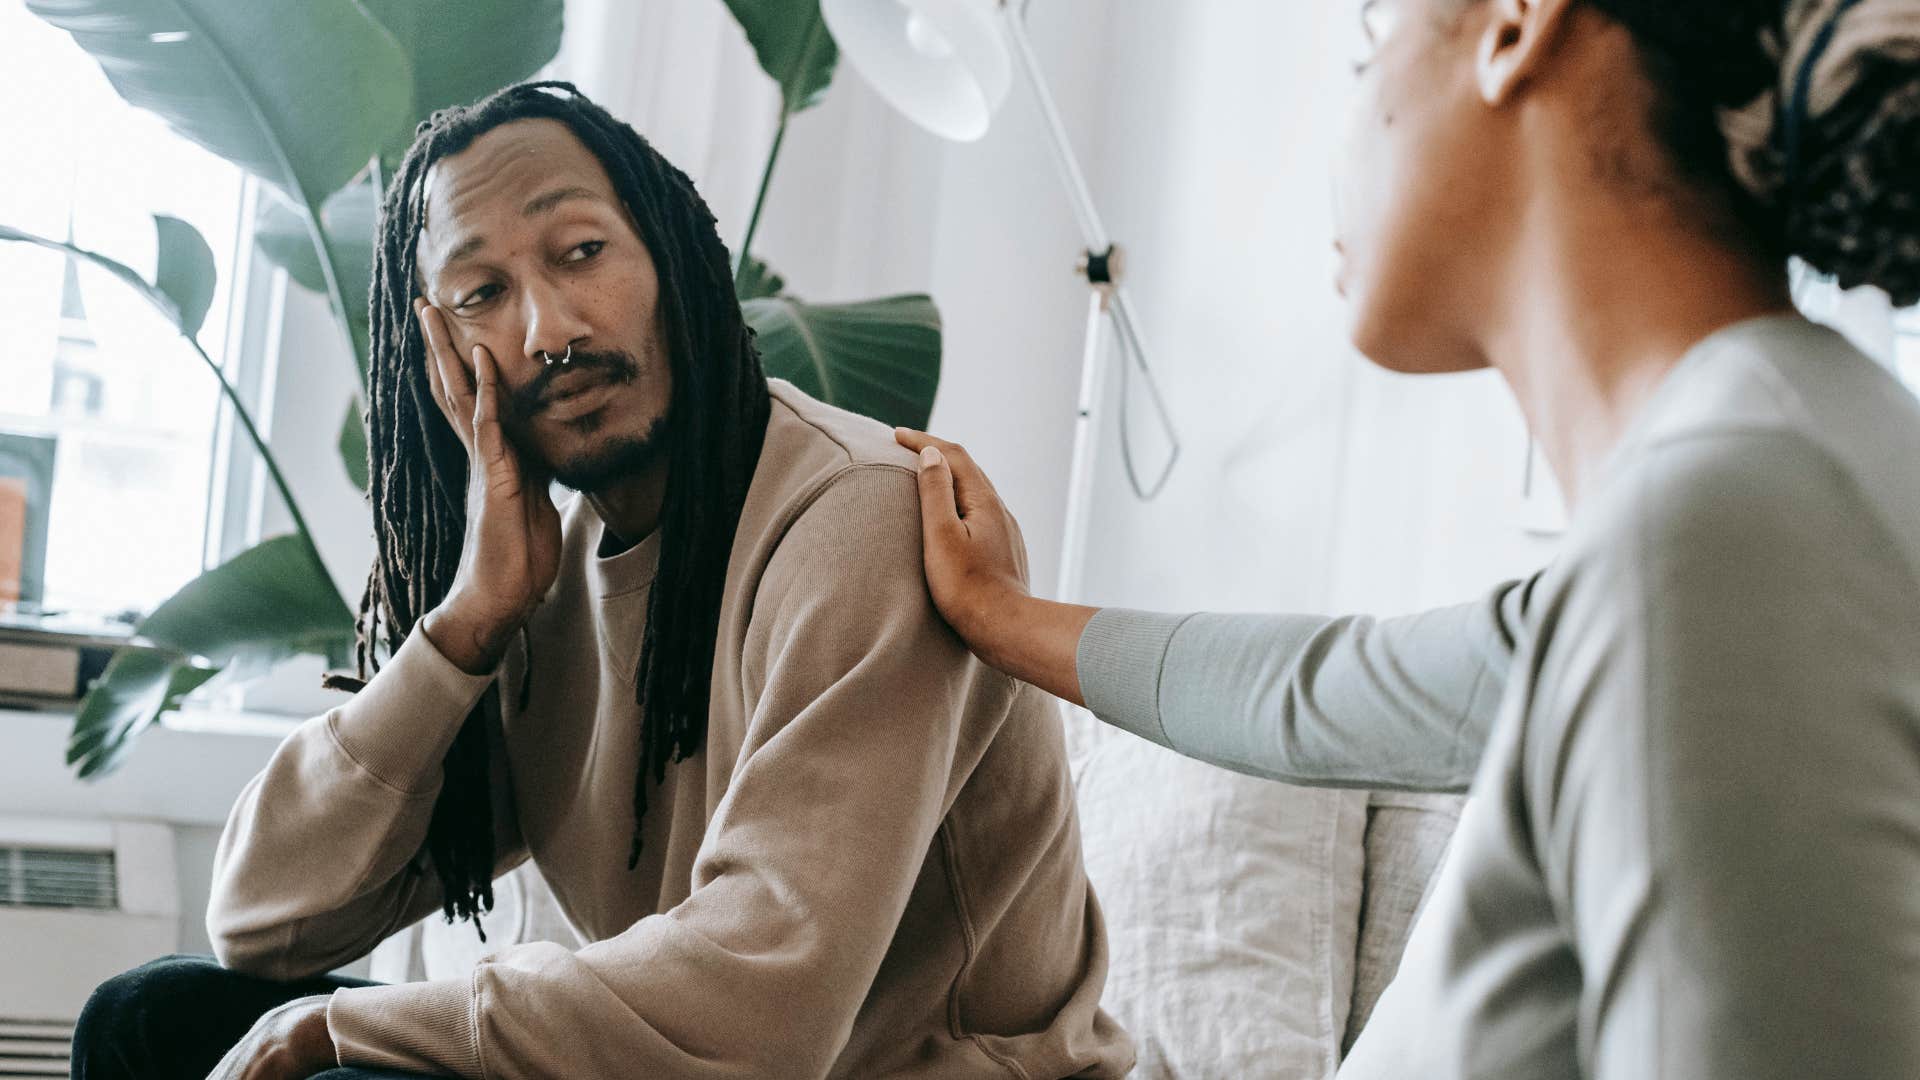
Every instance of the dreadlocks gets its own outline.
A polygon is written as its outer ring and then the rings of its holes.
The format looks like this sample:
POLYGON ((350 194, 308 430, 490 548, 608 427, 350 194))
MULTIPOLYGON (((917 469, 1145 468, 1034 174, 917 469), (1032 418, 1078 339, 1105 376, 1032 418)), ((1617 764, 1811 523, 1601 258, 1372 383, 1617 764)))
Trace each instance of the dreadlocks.
MULTIPOLYGON (((472 105, 441 110, 422 123, 384 198, 373 271, 367 443, 377 551, 357 618, 357 660, 361 679, 377 668, 379 644, 391 655, 452 586, 463 543, 468 456, 432 401, 424 342, 413 314, 416 245, 424 224, 426 176, 433 165, 502 123, 547 117, 563 122, 602 162, 657 267, 672 381, 660 562, 634 681, 643 724, 643 751, 634 791, 635 830, 628 866, 636 866, 649 788, 665 779, 667 765, 698 752, 704 744, 712 663, 728 556, 744 497, 756 466, 771 406, 765 376, 734 294, 729 258, 711 213, 689 179, 632 130, 564 81, 512 85, 472 105)), ((445 776, 421 855, 439 875, 447 919, 473 919, 491 908, 495 841, 492 833, 488 731, 503 708, 497 683, 469 714, 444 760, 445 776)))

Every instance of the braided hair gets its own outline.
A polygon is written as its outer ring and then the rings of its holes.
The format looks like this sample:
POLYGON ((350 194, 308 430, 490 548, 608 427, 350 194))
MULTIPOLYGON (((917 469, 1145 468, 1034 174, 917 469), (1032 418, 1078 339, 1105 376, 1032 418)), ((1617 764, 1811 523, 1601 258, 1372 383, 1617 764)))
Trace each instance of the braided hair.
POLYGON ((1847 288, 1870 283, 1885 290, 1899 307, 1920 303, 1920 7, 1908 0, 1586 0, 1592 7, 1629 31, 1656 93, 1654 128, 1680 174, 1730 208, 1741 236, 1770 258, 1796 256, 1847 288))
MULTIPOLYGON (((501 124, 534 117, 560 120, 601 161, 656 264, 672 380, 665 458, 669 471, 661 514, 661 552, 634 682, 643 725, 643 748, 633 796, 635 830, 627 866, 637 866, 649 788, 665 779, 667 765, 699 752, 705 741, 711 671, 728 556, 746 492, 757 464, 770 408, 769 390, 753 340, 734 295, 729 257, 711 213, 687 176, 664 159, 644 138, 565 82, 541 81, 511 85, 472 105, 441 110, 421 124, 382 201, 373 272, 367 439, 377 550, 356 621, 356 657, 361 680, 378 668, 380 649, 390 656, 451 588, 464 541, 468 455, 434 403, 427 372, 427 352, 413 313, 416 245, 425 221, 425 179, 432 166, 501 124)), ((495 839, 492 832, 488 727, 497 723, 503 705, 495 683, 467 716, 444 761, 445 776, 414 871, 430 863, 442 886, 444 915, 474 920, 491 908, 495 839)), ((524 706, 531 674, 530 641, 529 661, 520 697, 524 706)))

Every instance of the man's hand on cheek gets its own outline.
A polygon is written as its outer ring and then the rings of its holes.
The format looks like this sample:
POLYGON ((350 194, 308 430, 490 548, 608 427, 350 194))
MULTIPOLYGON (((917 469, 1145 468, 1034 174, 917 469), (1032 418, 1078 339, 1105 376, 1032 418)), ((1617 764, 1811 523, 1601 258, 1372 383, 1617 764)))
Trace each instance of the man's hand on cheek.
POLYGON ((327 1025, 327 1007, 331 995, 322 994, 294 1000, 264 1015, 215 1068, 207 1080, 301 1080, 337 1067, 337 1053, 327 1025))

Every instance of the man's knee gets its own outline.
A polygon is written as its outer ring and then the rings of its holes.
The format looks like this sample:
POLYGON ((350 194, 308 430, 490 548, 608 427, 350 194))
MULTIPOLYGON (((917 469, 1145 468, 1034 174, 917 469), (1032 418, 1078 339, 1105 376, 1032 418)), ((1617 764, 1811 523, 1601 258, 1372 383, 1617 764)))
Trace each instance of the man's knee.
POLYGON ((168 1009, 191 1009, 198 993, 226 973, 214 959, 205 956, 175 955, 160 958, 107 980, 96 989, 86 1003, 76 1024, 73 1042, 74 1076, 81 1077, 90 1062, 97 1070, 116 1057, 115 1049, 144 1042, 143 1033, 157 1015, 168 1009))
POLYGON ((189 1000, 192 993, 227 973, 210 956, 172 955, 154 960, 109 979, 95 990, 83 1009, 78 1027, 109 1023, 123 1023, 130 1017, 150 1009, 155 1001, 174 1002, 189 1000))

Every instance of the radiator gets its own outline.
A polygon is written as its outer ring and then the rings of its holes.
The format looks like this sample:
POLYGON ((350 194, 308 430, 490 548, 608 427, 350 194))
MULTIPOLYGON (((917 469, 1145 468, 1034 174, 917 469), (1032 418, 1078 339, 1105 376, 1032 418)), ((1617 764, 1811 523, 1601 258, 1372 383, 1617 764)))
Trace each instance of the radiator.
POLYGON ((145 822, 0 817, 0 1078, 67 1076, 71 1028, 91 991, 104 979, 179 948, 179 900, 172 829, 145 822))

